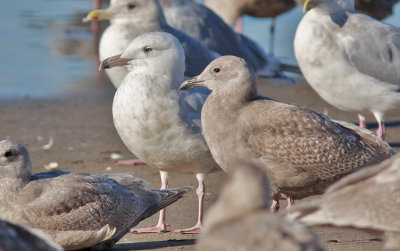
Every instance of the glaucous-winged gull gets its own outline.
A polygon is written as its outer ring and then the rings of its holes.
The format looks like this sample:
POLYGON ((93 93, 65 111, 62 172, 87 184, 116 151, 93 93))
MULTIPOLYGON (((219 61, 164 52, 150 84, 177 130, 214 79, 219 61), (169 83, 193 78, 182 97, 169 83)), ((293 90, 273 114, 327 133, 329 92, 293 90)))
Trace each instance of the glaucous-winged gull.
MULTIPOLYGON (((200 232, 202 221, 204 190, 204 180, 207 174, 218 169, 201 134, 200 114, 202 105, 209 92, 207 89, 178 94, 178 88, 184 79, 185 63, 185 55, 182 47, 178 40, 170 34, 162 32, 153 32, 141 35, 134 39, 121 55, 115 56, 103 61, 101 67, 106 69, 119 65, 128 65, 129 72, 115 94, 113 105, 113 117, 115 126, 122 140, 130 151, 150 166, 160 170, 162 184, 161 188, 166 188, 168 184, 168 172, 185 173, 195 173, 199 184, 197 191, 199 202, 199 210, 198 223, 193 227, 188 229, 174 230, 184 233, 200 232)), ((159 223, 154 228, 136 230, 142 232, 157 232, 166 230, 165 215, 164 210, 160 215, 159 223)))
POLYGON ((214 159, 223 170, 229 171, 231 165, 241 160, 253 161, 262 166, 270 179, 274 196, 272 209, 276 210, 279 206, 278 197, 288 198, 288 206, 292 205, 294 199, 299 199, 316 194, 322 194, 329 185, 340 178, 363 167, 378 163, 392 155, 392 150, 389 145, 373 135, 369 131, 344 122, 335 122, 325 116, 298 106, 283 103, 263 97, 257 96, 257 92, 254 72, 243 59, 232 56, 224 56, 214 60, 200 75, 182 83, 180 89, 189 89, 199 86, 205 86, 212 91, 203 105, 201 116, 203 133, 214 159))
MULTIPOLYGON (((380 22, 363 14, 357 13, 354 9, 354 0, 307 0, 304 5, 305 14, 297 29, 294 44, 296 58, 307 81, 322 98, 332 105, 342 110, 360 113, 367 111, 371 111, 378 122, 377 135, 383 140, 385 136, 384 117, 385 112, 399 107, 400 103, 400 29, 380 22)), ((361 127, 365 127, 365 120, 363 116, 359 115, 361 127)))
POLYGON ((37 229, 33 229, 29 227, 16 224, 6 221, 0 219, 0 250, 3 251, 17 250, 30 251, 63 251, 62 247, 55 243, 48 235, 41 231, 37 229))
POLYGON ((298 222, 288 220, 269 212, 270 198, 271 195, 268 180, 263 170, 254 165, 247 163, 236 164, 228 175, 216 201, 208 210, 205 217, 204 231, 197 241, 196 250, 200 251, 205 250, 209 251, 238 250, 244 251, 261 250, 270 251, 275 250, 296 251, 307 250, 309 251, 324 250, 322 245, 317 235, 312 231, 298 222))
MULTIPOLYGON (((162 0, 163 10, 158 0, 112 0, 109 8, 91 11, 84 20, 90 20, 95 21, 110 18, 111 24, 102 35, 99 49, 101 61, 108 57, 116 55, 122 52, 136 36, 148 32, 162 31, 170 33, 179 39, 185 51, 186 61, 186 68, 185 75, 191 77, 200 73, 218 54, 225 55, 236 55, 247 59, 256 70, 259 75, 272 78, 286 78, 281 72, 281 65, 278 59, 265 53, 257 44, 246 37, 237 34, 215 14, 203 5, 198 4, 191 0, 162 0)), ((115 87, 119 86, 127 71, 125 67, 118 67, 107 71, 115 87)), ((285 70, 298 72, 297 67, 282 65, 285 70)))
POLYGON ((385 236, 385 247, 398 250, 400 247, 400 200, 398 199, 400 195, 400 156, 397 154, 392 157, 379 164, 356 172, 350 175, 345 177, 331 186, 321 198, 311 200, 306 203, 304 202, 298 204, 293 209, 291 217, 295 217, 308 224, 315 225, 331 225, 339 227, 351 227, 361 229, 372 230, 383 232, 385 236))
POLYGON ((190 189, 180 188, 168 190, 149 190, 145 189, 146 182, 128 174, 109 174, 109 177, 115 176, 117 180, 121 180, 125 187, 107 176, 83 173, 71 173, 60 171, 40 174, 36 177, 31 175, 31 163, 28 151, 24 146, 13 141, 3 140, 0 144, 0 214, 2 219, 40 229, 52 237, 52 239, 66 249, 80 249, 94 246, 99 247, 110 247, 139 222, 179 199, 190 189))

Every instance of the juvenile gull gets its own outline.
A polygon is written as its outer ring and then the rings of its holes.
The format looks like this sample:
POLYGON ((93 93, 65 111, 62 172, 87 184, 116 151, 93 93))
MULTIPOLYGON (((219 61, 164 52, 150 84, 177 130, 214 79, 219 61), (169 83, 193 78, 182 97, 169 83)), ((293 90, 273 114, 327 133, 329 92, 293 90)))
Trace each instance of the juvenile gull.
POLYGON ((293 208, 294 216, 299 212, 298 218, 303 222, 314 225, 331 225, 339 227, 349 227, 374 230, 385 233, 385 247, 398 250, 400 247, 400 200, 398 199, 400 195, 400 156, 396 155, 375 166, 364 169, 354 173, 342 179, 330 187, 322 197, 317 199, 312 200, 307 203, 300 203, 293 208))
MULTIPOLYGON (((130 151, 150 166, 160 170, 162 188, 166 188, 168 184, 168 172, 185 173, 194 173, 199 183, 196 191, 199 201, 198 222, 194 227, 175 231, 187 233, 199 233, 202 223, 203 201, 205 191, 204 180, 207 174, 218 169, 201 134, 200 114, 202 105, 209 92, 205 88, 202 90, 186 92, 178 94, 178 88, 184 79, 185 63, 185 56, 182 46, 175 37, 167 33, 153 32, 136 37, 121 55, 112 57, 103 61, 101 67, 110 68, 116 65, 127 65, 130 72, 125 78, 115 94, 113 105, 113 117, 115 126, 122 140, 130 151)), ((166 230, 165 211, 161 211, 159 222, 155 228, 136 230, 140 232, 158 232, 166 230)))
POLYGON ((57 244, 53 242, 50 237, 38 229, 34 229, 2 220, 0 220, 0 250, 3 251, 13 250, 36 251, 62 251, 63 249, 57 244))
MULTIPOLYGON (((162 0, 164 12, 158 0, 112 0, 109 9, 92 10, 84 20, 98 21, 104 19, 109 19, 111 24, 102 35, 99 48, 101 62, 108 57, 121 53, 135 37, 143 33, 160 31, 172 34, 181 42, 185 51, 186 61, 186 68, 185 75, 191 77, 198 74, 218 55, 234 55, 246 58, 250 62, 260 75, 273 78, 282 77, 280 62, 275 58, 265 53, 257 44, 246 37, 238 35, 216 15, 206 7, 189 0, 162 0)), ((126 68, 118 67, 107 71, 115 87, 119 86, 123 78, 127 73, 126 68)))
POLYGON ((247 163, 234 166, 232 172, 228 176, 219 194, 218 199, 209 209, 206 214, 204 231, 197 242, 196 250, 200 251, 205 250, 240 250, 244 251, 259 250, 272 250, 299 251, 324 250, 322 245, 315 233, 306 227, 295 221, 291 222, 283 218, 269 212, 270 196, 269 182, 263 170, 253 165, 247 163))
POLYGON ((272 190, 274 195, 272 209, 277 210, 279 197, 287 198, 289 206, 293 204, 293 199, 300 199, 311 195, 323 193, 328 186, 341 177, 363 167, 378 163, 392 155, 392 150, 388 144, 378 139, 367 130, 341 123, 334 122, 330 118, 307 109, 283 103, 263 97, 257 96, 257 92, 254 72, 243 59, 232 56, 223 56, 213 61, 200 75, 182 83, 180 89, 188 89, 199 86, 205 86, 212 91, 203 105, 201 119, 204 136, 214 158, 223 170, 229 171, 231 165, 241 160, 254 161, 264 168, 271 182, 272 190))
POLYGON ((354 9, 354 0, 307 0, 304 5, 305 15, 298 26, 294 42, 295 54, 301 70, 307 81, 322 98, 332 105, 340 109, 359 113, 360 127, 365 127, 365 120, 361 113, 371 111, 378 122, 377 135, 383 140, 385 136, 384 117, 385 112, 398 108, 400 104, 400 29, 380 22, 363 14, 357 13, 354 9))
POLYGON ((162 191, 145 189, 146 182, 128 174, 109 174, 110 177, 114 176, 123 183, 126 187, 105 176, 82 173, 54 172, 42 173, 37 177, 31 176, 31 162, 27 149, 21 144, 4 139, 0 144, 0 218, 9 221, 41 229, 65 249, 80 249, 94 246, 107 248, 111 246, 142 220, 152 215, 182 197, 190 189, 186 188, 180 188, 162 191))

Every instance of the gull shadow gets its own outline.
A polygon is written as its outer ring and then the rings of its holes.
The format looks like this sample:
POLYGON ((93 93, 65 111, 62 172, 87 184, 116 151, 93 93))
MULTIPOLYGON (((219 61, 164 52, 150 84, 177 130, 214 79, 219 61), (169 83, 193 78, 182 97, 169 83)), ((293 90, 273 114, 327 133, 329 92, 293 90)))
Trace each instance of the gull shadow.
POLYGON ((196 239, 169 239, 171 240, 159 241, 140 242, 134 243, 127 243, 117 244, 113 246, 111 250, 147 250, 159 248, 175 247, 182 246, 194 245, 196 239))

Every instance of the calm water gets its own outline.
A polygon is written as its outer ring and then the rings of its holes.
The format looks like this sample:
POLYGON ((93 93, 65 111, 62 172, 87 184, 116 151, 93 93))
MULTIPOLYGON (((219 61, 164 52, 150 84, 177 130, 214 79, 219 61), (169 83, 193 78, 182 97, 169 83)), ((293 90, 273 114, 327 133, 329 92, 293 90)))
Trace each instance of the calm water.
MULTIPOLYGON (((88 0, 19 0, 3 2, 0 15, 0 99, 9 98, 18 98, 25 95, 35 98, 44 98, 86 92, 91 93, 105 87, 96 69, 95 43, 88 24, 82 24, 81 19, 92 7, 92 1, 88 0)), ((295 63, 292 44, 296 27, 303 14, 300 7, 282 15, 277 19, 276 40, 274 54, 285 61, 295 63)), ((265 50, 269 52, 269 35, 270 19, 244 18, 244 33, 257 41, 265 50)), ((400 5, 398 4, 395 9, 394 14, 385 21, 394 25, 400 26, 400 5)))

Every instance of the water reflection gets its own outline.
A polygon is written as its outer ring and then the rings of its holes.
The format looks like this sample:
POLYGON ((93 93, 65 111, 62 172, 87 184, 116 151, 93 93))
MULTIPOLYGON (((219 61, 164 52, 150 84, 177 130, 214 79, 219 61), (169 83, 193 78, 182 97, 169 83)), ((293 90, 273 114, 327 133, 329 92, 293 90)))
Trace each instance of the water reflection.
MULTIPOLYGON (((62 95, 79 93, 83 95, 94 94, 111 88, 105 76, 97 71, 97 40, 91 32, 90 25, 80 21, 93 7, 92 1, 74 0, 19 0, 3 2, 0 21, 0 99, 11 98, 18 98, 25 95, 35 98, 53 97, 62 95)), ((275 55, 288 62, 295 63, 292 43, 297 24, 303 15, 299 7, 278 17, 277 22, 275 55)), ((268 19, 263 20, 246 17, 244 21, 244 33, 257 41, 267 51, 269 38, 268 28, 270 23, 268 19)), ((399 26, 400 22, 400 4, 397 4, 393 15, 384 21, 399 26)), ((100 30, 105 27, 108 23, 100 23, 100 30)), ((109 3, 105 2, 101 5, 105 6, 109 3)))

